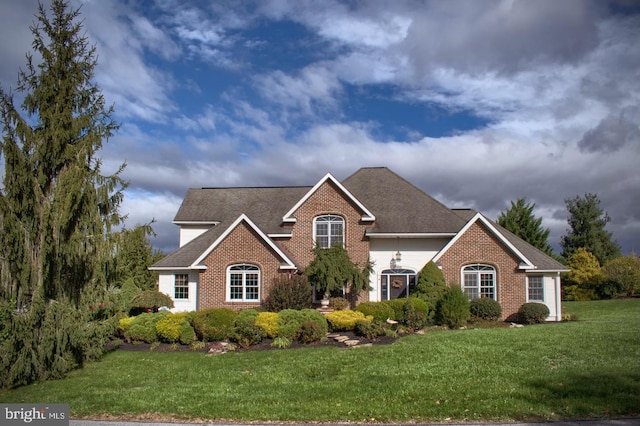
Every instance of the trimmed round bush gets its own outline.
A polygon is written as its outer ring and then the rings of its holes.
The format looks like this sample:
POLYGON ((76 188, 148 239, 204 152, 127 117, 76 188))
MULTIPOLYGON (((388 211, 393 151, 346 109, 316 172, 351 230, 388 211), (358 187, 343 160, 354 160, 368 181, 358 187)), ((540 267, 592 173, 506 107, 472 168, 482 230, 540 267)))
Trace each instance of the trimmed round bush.
POLYGON ((130 317, 124 317, 119 319, 117 328, 121 335, 123 335, 127 332, 135 318, 136 317, 132 316, 130 317))
POLYGON ((467 322, 470 316, 469 300, 460 287, 454 286, 448 289, 443 296, 437 303, 436 314, 437 320, 439 324, 444 325, 450 328, 458 328, 464 326, 467 322))
POLYGON ((376 319, 371 321, 363 320, 358 320, 355 326, 354 331, 357 335, 362 336, 369 339, 374 339, 381 336, 385 335, 386 331, 386 323, 376 319))
POLYGON ((541 303, 532 302, 528 302, 521 306, 518 312, 519 317, 522 323, 529 324, 544 323, 550 312, 547 306, 541 303))
POLYGON ((383 302, 363 302, 358 305, 355 310, 361 312, 366 316, 372 316, 374 320, 383 322, 389 319, 395 320, 396 319, 394 310, 387 304, 383 302))
POLYGON ((144 313, 135 317, 129 328, 125 333, 125 338, 130 341, 142 341, 148 343, 158 341, 158 335, 156 329, 157 322, 166 317, 170 312, 159 312, 157 313, 144 313))
POLYGON ((326 332, 323 332, 320 326, 316 322, 312 321, 308 321, 301 324, 297 337, 300 342, 306 344, 322 340, 326 337, 326 332))
POLYGON ((498 321, 501 317, 502 313, 502 309, 500 305, 496 300, 486 297, 482 298, 473 299, 470 303, 470 312, 471 316, 480 319, 488 321, 498 321))
POLYGON ((348 309, 350 305, 348 300, 343 297, 331 297, 329 300, 329 308, 336 310, 341 310, 348 309))
POLYGON ((265 330, 267 336, 272 339, 277 336, 279 327, 278 322, 278 314, 273 312, 260 312, 256 318, 255 325, 259 326, 265 330))
POLYGON ((233 326, 237 313, 231 309, 225 308, 210 308, 195 313, 192 319, 192 324, 199 339, 205 341, 219 341, 228 339, 233 334, 233 326))
POLYGON ((313 322, 324 338, 328 329, 327 321, 321 313, 313 309, 294 310, 286 309, 278 313, 278 336, 288 338, 292 340, 299 339, 301 328, 304 323, 313 322))
POLYGON ((156 331, 160 339, 169 343, 174 343, 179 341, 183 344, 190 344, 194 339, 195 332, 189 323, 187 313, 170 313, 156 323, 156 331), (182 339, 187 341, 187 343, 183 343, 182 339))
POLYGON ((373 321, 373 316, 365 316, 361 311, 345 310, 340 311, 334 311, 326 314, 325 317, 330 326, 333 331, 349 331, 354 330, 356 323, 363 320, 369 321, 373 321))
POLYGON ((239 312, 235 319, 234 324, 233 340, 237 342, 242 347, 249 347, 260 343, 266 336, 265 330, 259 326, 255 324, 258 314, 258 312, 254 309, 247 309, 239 312))
POLYGON ((405 300, 403 297, 399 299, 395 299, 387 300, 380 302, 391 308, 394 312, 392 318, 393 319, 400 322, 402 318, 405 300))

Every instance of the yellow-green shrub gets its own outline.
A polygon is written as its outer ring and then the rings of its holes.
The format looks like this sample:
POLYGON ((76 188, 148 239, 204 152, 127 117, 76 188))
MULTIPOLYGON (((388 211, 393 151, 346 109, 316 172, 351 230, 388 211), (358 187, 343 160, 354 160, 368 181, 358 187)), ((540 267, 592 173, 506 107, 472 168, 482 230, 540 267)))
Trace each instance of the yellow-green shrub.
POLYGON ((373 315, 365 316, 361 311, 345 310, 341 310, 339 311, 334 311, 326 314, 325 317, 330 325, 332 330, 337 331, 346 331, 353 330, 358 321, 367 321, 371 322, 373 319, 373 315))
POLYGON ((171 313, 156 323, 156 330, 160 338, 170 343, 174 343, 178 341, 183 344, 191 344, 195 338, 195 333, 189 322, 189 315, 186 313, 171 313))
POLYGON ((119 320, 118 325, 118 331, 123 335, 127 332, 135 318, 136 317, 132 316, 130 317, 124 317, 119 320))
POLYGON ((265 330, 266 333, 269 338, 273 338, 276 337, 279 329, 278 320, 278 314, 273 312, 260 312, 256 319, 255 324, 265 330))

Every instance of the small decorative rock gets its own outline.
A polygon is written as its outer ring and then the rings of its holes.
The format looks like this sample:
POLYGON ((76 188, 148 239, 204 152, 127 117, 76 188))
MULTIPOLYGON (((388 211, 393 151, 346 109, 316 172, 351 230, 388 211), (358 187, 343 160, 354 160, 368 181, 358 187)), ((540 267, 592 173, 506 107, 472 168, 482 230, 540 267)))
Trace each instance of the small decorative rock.
POLYGON ((210 345, 210 347, 208 353, 210 355, 214 355, 226 353, 226 352, 234 350, 234 346, 229 344, 228 342, 215 342, 210 345))
POLYGON ((348 338, 350 337, 344 336, 338 336, 333 339, 339 342, 344 342, 350 339, 348 338))
POLYGON ((346 346, 352 347, 358 345, 359 341, 359 340, 352 339, 348 339, 343 342, 346 346))

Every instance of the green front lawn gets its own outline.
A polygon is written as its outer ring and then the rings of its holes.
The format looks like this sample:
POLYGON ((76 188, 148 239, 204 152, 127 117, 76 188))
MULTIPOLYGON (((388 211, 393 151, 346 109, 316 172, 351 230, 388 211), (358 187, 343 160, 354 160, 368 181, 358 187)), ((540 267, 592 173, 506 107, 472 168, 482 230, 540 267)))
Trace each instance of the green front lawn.
POLYGON ((513 328, 474 329, 430 332, 401 338, 395 344, 351 349, 330 347, 237 353, 209 356, 199 353, 114 352, 61 380, 39 383, 0 393, 1 402, 69 402, 72 416, 94 418, 224 420, 247 421, 418 422, 451 420, 462 421, 544 419, 631 416, 640 412, 640 299, 564 303, 564 312, 578 314, 578 321, 513 328))

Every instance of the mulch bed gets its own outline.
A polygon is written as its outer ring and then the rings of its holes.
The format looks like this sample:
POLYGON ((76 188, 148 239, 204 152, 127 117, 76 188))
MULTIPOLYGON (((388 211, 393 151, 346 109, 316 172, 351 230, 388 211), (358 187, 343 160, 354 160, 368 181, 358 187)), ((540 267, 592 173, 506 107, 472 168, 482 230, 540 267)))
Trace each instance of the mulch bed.
MULTIPOLYGON (((107 351, 120 350, 125 351, 148 352, 182 352, 209 353, 210 349, 217 344, 215 342, 207 343, 201 348, 194 349, 188 345, 161 343, 152 343, 119 341, 110 343, 106 349, 107 351)), ((295 341, 289 347, 284 349, 272 346, 272 339, 264 339, 261 343, 246 348, 242 348, 236 345, 234 352, 264 351, 267 350, 289 350, 303 348, 308 348, 329 346, 347 348, 345 344, 330 338, 322 341, 305 344, 295 341)), ((378 345, 391 344, 400 338, 382 336, 375 339, 368 339, 361 336, 357 336, 352 332, 339 332, 340 335, 349 337, 349 339, 356 339, 360 341, 357 346, 370 345, 378 345)))

